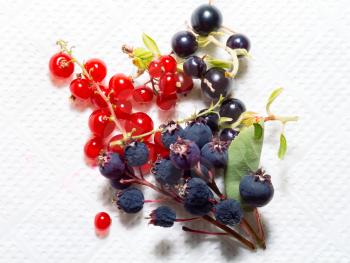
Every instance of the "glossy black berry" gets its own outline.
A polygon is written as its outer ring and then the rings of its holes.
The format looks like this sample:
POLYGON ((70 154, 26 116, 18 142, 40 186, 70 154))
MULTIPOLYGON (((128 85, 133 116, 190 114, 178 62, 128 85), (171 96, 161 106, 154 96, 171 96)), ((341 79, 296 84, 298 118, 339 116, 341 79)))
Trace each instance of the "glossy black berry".
POLYGON ((222 130, 220 134, 220 140, 230 142, 238 135, 238 132, 231 128, 226 128, 222 130))
POLYGON ((231 48, 232 49, 246 49, 248 52, 250 49, 250 42, 248 38, 245 35, 241 34, 236 34, 232 35, 228 38, 226 43, 227 47, 231 48))
MULTIPOLYGON (((219 115, 217 113, 213 112, 200 116, 202 117, 199 118, 202 118, 208 126, 209 126, 213 133, 217 132, 219 128, 219 115)), ((204 109, 199 112, 200 114, 208 109, 204 109)))
POLYGON ((188 31, 180 31, 173 36, 172 41, 172 48, 176 55, 180 57, 185 58, 195 53, 198 48, 198 43, 197 43, 195 35, 188 31))
POLYGON ((202 79, 201 86, 202 91, 207 98, 214 100, 218 100, 220 97, 220 95, 226 97, 229 91, 230 82, 229 78, 225 77, 225 70, 224 70, 220 68, 211 68, 211 69, 207 71, 204 77, 204 79, 202 79))
POLYGON ((185 73, 193 78, 202 78, 206 72, 207 68, 207 66, 203 59, 199 57, 195 56, 191 56, 184 62, 183 67, 185 73))
POLYGON ((205 36, 212 32, 217 30, 221 27, 222 21, 222 17, 221 13, 217 8, 212 5, 204 4, 195 9, 193 13, 192 12, 191 21, 192 27, 196 33, 200 35, 204 35, 205 36))
POLYGON ((222 117, 227 117, 232 119, 233 120, 227 122, 225 123, 231 124, 237 121, 241 115, 246 109, 245 106, 242 101, 232 98, 228 98, 230 99, 227 99, 221 104, 219 112, 221 118, 222 117))

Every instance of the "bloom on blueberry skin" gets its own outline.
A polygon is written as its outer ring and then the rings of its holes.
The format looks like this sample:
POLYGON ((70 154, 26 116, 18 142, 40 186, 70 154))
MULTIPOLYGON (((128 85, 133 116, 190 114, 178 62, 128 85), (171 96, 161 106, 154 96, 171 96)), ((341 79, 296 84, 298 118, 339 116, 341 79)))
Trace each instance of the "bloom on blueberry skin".
POLYGON ((181 170, 175 166, 174 165, 171 160, 167 159, 161 159, 156 161, 153 167, 152 172, 159 183, 163 185, 175 185, 178 183, 182 176, 182 170, 181 170))
POLYGON ((216 205, 215 204, 214 210, 215 216, 218 221, 226 225, 234 226, 240 223, 240 222, 243 217, 243 212, 242 210, 239 202, 233 199, 228 199, 222 201, 216 205))
POLYGON ((182 127, 178 124, 173 121, 170 121, 169 123, 164 126, 163 125, 163 130, 161 134, 162 141, 164 146, 169 149, 170 145, 176 142, 177 138, 179 137, 183 137, 184 133, 184 131, 182 127))
POLYGON ((176 221, 176 212, 172 209, 166 206, 161 206, 156 209, 152 211, 150 215, 151 219, 149 223, 154 225, 156 226, 167 227, 171 227, 173 226, 175 221, 176 221))
POLYGON ((198 145, 199 148, 201 148, 212 139, 212 132, 210 128, 205 122, 206 121, 197 120, 192 122, 188 124, 184 131, 184 138, 190 140, 194 142, 198 145))
POLYGON ((214 197, 213 194, 207 185, 205 181, 199 178, 192 178, 188 180, 185 186, 185 191, 184 206, 187 211, 192 214, 197 215, 204 215, 211 211, 213 207, 212 201, 214 197))
POLYGON ((132 166, 133 167, 141 166, 147 163, 149 155, 149 151, 145 143, 136 141, 134 141, 125 147, 125 157, 127 161, 128 165, 132 166))
POLYGON ((200 150, 197 145, 193 142, 189 140, 181 139, 183 138, 178 138, 176 142, 176 143, 170 145, 170 158, 173 163, 177 168, 186 170, 190 169, 196 165, 200 159, 200 150))
POLYGON ((124 162, 120 157, 118 153, 108 152, 99 156, 98 160, 100 173, 104 176, 109 179, 116 179, 120 177, 124 172, 125 168, 125 164, 124 162))
POLYGON ((117 202, 118 208, 123 210, 124 212, 129 213, 136 213, 140 211, 143 207, 144 203, 144 195, 139 189, 131 187, 133 188, 128 188, 122 191, 117 194, 117 202))
POLYGON ((228 143, 223 141, 215 140, 213 141, 208 143, 203 146, 201 150, 201 156, 206 159, 210 162, 217 168, 223 168, 227 165, 228 157, 228 153, 227 149, 228 147, 228 143))

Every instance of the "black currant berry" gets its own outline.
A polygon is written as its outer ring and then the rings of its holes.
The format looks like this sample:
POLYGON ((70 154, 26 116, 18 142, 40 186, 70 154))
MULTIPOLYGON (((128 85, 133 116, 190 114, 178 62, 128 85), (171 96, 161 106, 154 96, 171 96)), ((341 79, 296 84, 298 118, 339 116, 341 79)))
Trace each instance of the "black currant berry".
POLYGON ((197 43, 195 35, 188 31, 180 31, 173 36, 172 41, 172 48, 176 55, 180 57, 185 58, 195 53, 198 47, 198 43, 197 43))
MULTIPOLYGON (((198 117, 204 119, 206 123, 212 131, 213 133, 218 131, 219 127, 219 115, 217 113, 213 112, 206 114, 200 117, 198 117)), ((200 114, 208 109, 204 109, 199 112, 200 114)))
POLYGON ((205 36, 212 32, 217 30, 221 27, 222 21, 222 17, 221 13, 217 8, 212 5, 205 4, 200 6, 192 12, 191 21, 192 27, 196 33, 200 35, 204 35, 205 36))
POLYGON ((202 78, 204 75, 207 69, 206 63, 204 62, 202 58, 195 56, 191 56, 184 62, 183 67, 184 71, 187 75, 192 77, 195 78, 202 78))
POLYGON ((230 80, 229 78, 225 77, 225 70, 224 70, 220 68, 211 68, 211 69, 207 71, 204 77, 204 79, 202 79, 201 88, 204 94, 209 98, 215 100, 219 100, 220 96, 221 95, 225 97, 227 96, 229 90, 230 80))
POLYGON ((232 49, 246 49, 248 52, 250 49, 250 42, 248 38, 245 35, 241 34, 236 34, 232 35, 227 39, 226 46, 232 49))
POLYGON ((231 119, 233 120, 226 123, 231 124, 237 121, 242 113, 245 111, 245 106, 242 101, 232 98, 228 98, 230 99, 227 99, 221 104, 219 112, 221 118, 222 117, 226 117, 233 118, 231 119))

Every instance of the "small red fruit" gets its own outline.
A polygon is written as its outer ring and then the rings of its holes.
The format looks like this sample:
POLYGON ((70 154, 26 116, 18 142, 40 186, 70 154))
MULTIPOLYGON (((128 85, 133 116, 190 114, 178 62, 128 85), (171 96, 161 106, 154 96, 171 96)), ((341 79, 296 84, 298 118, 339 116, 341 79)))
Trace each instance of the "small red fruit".
POLYGON ((177 75, 173 73, 167 73, 161 77, 159 87, 159 93, 163 96, 165 96, 173 94, 177 92, 177 85, 176 87, 177 81, 177 75))
POLYGON ((157 98, 156 102, 159 108, 166 111, 166 110, 170 110, 171 108, 175 107, 177 99, 177 97, 176 93, 170 95, 164 96, 160 94, 157 97, 157 98))
POLYGON ((100 212, 96 214, 95 218, 94 223, 96 230, 100 231, 104 231, 108 230, 111 224, 111 219, 108 213, 104 212, 100 212))
POLYGON ((86 157, 92 159, 94 159, 98 157, 100 153, 103 148, 103 143, 101 138, 96 136, 94 137, 93 137, 87 141, 84 147, 84 152, 86 157))
POLYGON ((107 71, 106 65, 102 60, 95 58, 91 59, 90 59, 84 64, 85 68, 95 82, 101 82, 106 77, 107 71))
POLYGON ((160 61, 165 72, 175 73, 177 70, 177 63, 175 59, 170 55, 166 55, 161 57, 160 61))
POLYGON ((149 88, 145 86, 141 86, 137 88, 133 91, 133 100, 134 98, 135 102, 142 103, 148 103, 152 101, 153 99, 153 93, 152 89, 149 88))
POLYGON ((191 90, 192 90, 194 84, 192 78, 185 74, 186 73, 180 72, 177 75, 177 93, 178 93, 182 94, 187 93, 191 90))
POLYGON ((154 135, 155 152, 156 156, 160 155, 161 157, 165 158, 169 156, 169 150, 165 148, 163 143, 162 141, 162 137, 161 132, 156 132, 154 135))
POLYGON ((114 91, 115 98, 118 99, 127 99, 131 97, 134 89, 134 86, 132 81, 131 78, 130 78, 123 74, 116 74, 110 79, 109 84, 109 88, 114 91))
POLYGON ((132 111, 132 104, 130 101, 122 99, 120 99, 116 101, 114 105, 114 110, 117 118, 120 119, 129 119, 132 111))
POLYGON ((99 109, 92 112, 92 113, 89 118, 89 127, 92 133, 98 136, 103 138, 108 136, 112 133, 115 128, 115 123, 109 119, 111 115, 108 109, 99 109))
POLYGON ((114 141, 122 140, 123 139, 123 135, 122 134, 118 134, 118 135, 113 136, 110 140, 107 147, 108 151, 116 152, 117 153, 122 156, 124 156, 124 148, 122 146, 118 145, 111 146, 110 143, 114 141))
POLYGON ((54 77, 61 78, 67 78, 71 76, 73 74, 74 70, 74 64, 71 60, 71 58, 68 54, 61 52, 54 54, 51 58, 49 62, 49 69, 51 73, 54 77))
MULTIPOLYGON (((137 112, 132 114, 131 114, 129 119, 125 124, 125 129, 127 132, 131 132, 134 128, 136 130, 133 134, 134 136, 143 134, 149 132, 153 130, 154 126, 152 119, 145 113, 141 112, 137 112)), ((149 138, 151 135, 144 137, 145 140, 149 138)))
POLYGON ((152 78, 160 78, 163 74, 162 64, 161 61, 157 60, 154 60, 149 64, 148 69, 149 74, 151 77, 152 78))
MULTIPOLYGON (((98 92, 97 90, 94 90, 92 95, 91 98, 92 103, 97 107, 102 108, 104 108, 108 106, 104 99, 102 97, 98 92)), ((105 86, 101 84, 99 84, 99 87, 100 89, 107 98, 112 90, 110 88, 105 86)))
POLYGON ((91 97, 93 92, 92 88, 88 80, 83 78, 79 78, 81 77, 78 78, 73 80, 70 84, 70 90, 73 96, 80 99, 85 100, 91 97))

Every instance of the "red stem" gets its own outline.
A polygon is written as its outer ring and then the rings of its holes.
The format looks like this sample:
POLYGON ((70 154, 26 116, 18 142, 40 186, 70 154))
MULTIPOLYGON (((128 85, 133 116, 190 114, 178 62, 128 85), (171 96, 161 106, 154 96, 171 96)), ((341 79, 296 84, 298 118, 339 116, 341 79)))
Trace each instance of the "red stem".
POLYGON ((221 235, 228 235, 228 233, 224 232, 210 232, 201 230, 197 230, 189 228, 185 226, 183 226, 182 229, 183 231, 188 232, 194 233, 197 234, 214 235, 216 236, 221 235))

